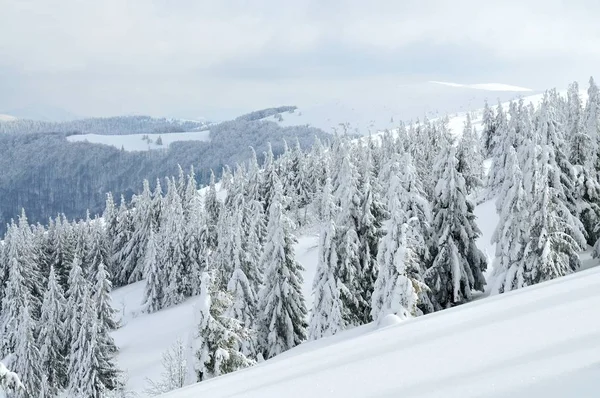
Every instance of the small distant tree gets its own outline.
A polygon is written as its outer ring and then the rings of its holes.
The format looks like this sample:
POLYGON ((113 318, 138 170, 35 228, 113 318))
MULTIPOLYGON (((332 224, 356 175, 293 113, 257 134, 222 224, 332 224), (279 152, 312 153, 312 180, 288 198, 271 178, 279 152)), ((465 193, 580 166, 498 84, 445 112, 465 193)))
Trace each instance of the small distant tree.
POLYGON ((156 142, 155 140, 156 145, 161 146, 163 145, 162 137, 159 134, 159 136, 156 140, 156 142))

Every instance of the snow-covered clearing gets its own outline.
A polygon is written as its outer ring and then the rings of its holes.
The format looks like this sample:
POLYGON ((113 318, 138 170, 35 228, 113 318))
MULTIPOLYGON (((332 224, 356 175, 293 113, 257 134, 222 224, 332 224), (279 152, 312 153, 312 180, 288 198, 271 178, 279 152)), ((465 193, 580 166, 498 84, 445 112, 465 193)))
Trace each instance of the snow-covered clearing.
POLYGON ((110 145, 120 149, 122 148, 127 151, 145 151, 159 149, 166 149, 171 143, 179 141, 210 141, 209 129, 204 131, 194 132, 169 133, 161 134, 141 134, 119 135, 101 135, 95 134, 73 135, 66 137, 69 142, 86 142, 110 145), (161 137, 163 144, 157 146, 156 142, 159 136, 161 137), (150 142, 142 138, 146 136, 150 138, 150 142))

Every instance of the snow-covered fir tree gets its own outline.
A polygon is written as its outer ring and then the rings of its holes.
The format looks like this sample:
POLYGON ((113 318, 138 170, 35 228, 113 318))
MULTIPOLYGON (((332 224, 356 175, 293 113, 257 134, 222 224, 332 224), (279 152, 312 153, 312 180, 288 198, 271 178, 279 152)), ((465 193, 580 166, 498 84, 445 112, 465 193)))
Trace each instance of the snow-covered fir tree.
POLYGON ((343 304, 341 300, 340 293, 341 284, 338 278, 338 260, 335 245, 336 228, 334 220, 330 220, 321 230, 319 244, 319 254, 316 273, 314 278, 312 287, 314 298, 308 332, 308 339, 313 340, 330 336, 342 331, 346 328, 346 324, 342 314, 343 310, 343 304))
POLYGON ((463 131, 463 134, 458 145, 457 153, 458 165, 458 171, 465 177, 465 186, 467 190, 467 194, 471 194, 477 191, 483 184, 483 157, 479 139, 472 125, 470 116, 468 114, 463 131))
POLYGON ((438 177, 432 211, 433 215, 433 261, 425 276, 427 284, 432 291, 434 302, 436 309, 446 308, 469 301, 472 297, 472 291, 476 290, 483 291, 486 282, 482 273, 487 269, 487 262, 483 253, 477 248, 475 241, 482 234, 475 223, 474 206, 467 198, 464 178, 457 170, 457 161, 454 148, 449 148, 440 158, 436 167, 438 177))
POLYGON ((524 257, 524 249, 528 240, 529 224, 529 198, 526 194, 523 184, 523 179, 516 152, 511 146, 507 159, 507 175, 497 201, 502 206, 498 206, 499 221, 492 237, 492 243, 496 243, 496 251, 493 266, 491 294, 495 294, 513 290, 523 287, 525 282, 524 277, 525 268, 524 257))
POLYGON ((185 263, 184 242, 184 233, 185 221, 181 197, 179 195, 175 181, 169 181, 169 185, 165 202, 159 240, 164 247, 164 255, 158 257, 161 261, 159 266, 165 267, 167 279, 164 294, 165 306, 171 306, 181 303, 191 290, 191 285, 193 281, 188 277, 189 265, 185 263))
POLYGON ((527 172, 531 174, 527 179, 531 185, 526 185, 532 198, 530 207, 529 228, 529 234, 524 253, 525 270, 523 277, 523 286, 528 286, 572 273, 580 267, 580 261, 577 251, 581 250, 580 241, 586 241, 570 218, 570 213, 559 192, 560 186, 552 176, 552 169, 556 167, 553 157, 554 153, 552 146, 540 146, 533 152, 538 154, 534 167, 527 172))
POLYGON ((196 357, 193 365, 197 380, 201 381, 222 375, 253 365, 254 361, 243 354, 241 348, 249 337, 249 332, 239 321, 226 317, 224 313, 229 304, 227 293, 218 290, 218 285, 214 284, 209 274, 205 271, 201 277, 201 290, 198 307, 198 328, 193 345, 196 351, 196 357))
POLYGON ((124 248, 124 252, 120 263, 120 270, 117 279, 123 284, 129 284, 141 280, 144 276, 144 252, 150 233, 153 228, 154 215, 153 214, 152 195, 148 180, 144 180, 142 194, 134 196, 131 203, 132 213, 131 219, 132 227, 131 233, 124 248))
POLYGON ((103 397, 109 392, 118 389, 119 373, 114 363, 113 354, 106 344, 106 339, 103 335, 96 313, 94 300, 87 286, 82 290, 82 301, 79 327, 73 341, 68 369, 69 381, 68 391, 70 395, 78 398, 82 397, 97 398, 103 397))
POLYGON ((44 295, 40 320, 38 324, 37 344, 40 350, 40 363, 45 372, 46 393, 51 396, 56 394, 61 390, 67 386, 67 364, 65 356, 66 347, 65 340, 67 335, 64 320, 66 308, 66 302, 56 274, 52 266, 48 279, 48 284, 47 289, 44 295))
POLYGON ((92 297, 95 310, 96 308, 98 327, 98 335, 100 342, 107 351, 113 353, 117 352, 117 348, 110 332, 116 329, 118 325, 114 318, 116 312, 112 305, 112 300, 111 296, 112 286, 104 265, 101 263, 96 274, 95 282, 92 297))
MULTIPOLYGON (((379 274, 374 287, 371 315, 374 320, 380 320, 388 314, 394 314, 403 319, 417 315, 419 292, 427 289, 422 281, 421 268, 418 255, 413 250, 407 238, 408 223, 412 221, 405 210, 404 201, 408 196, 399 174, 394 174, 389 182, 388 195, 388 205, 391 217, 387 233, 381 241, 377 258, 378 262, 379 274)), ((392 170, 400 170, 398 164, 392 170)))
POLYGON ((166 259, 167 253, 163 245, 156 241, 160 235, 156 235, 152 230, 147 243, 145 254, 145 269, 146 279, 143 304, 145 310, 151 313, 159 310, 163 308, 164 300, 164 293, 166 277, 165 269, 161 265, 166 259))
POLYGON ((35 332, 36 324, 30 313, 29 304, 26 300, 20 312, 17 331, 18 335, 14 351, 14 359, 10 365, 19 376, 25 388, 22 390, 17 391, 17 397, 24 398, 31 396, 38 396, 42 379, 45 369, 42 367, 39 349, 35 337, 35 332))
POLYGON ((492 156, 496 148, 497 143, 496 130, 496 122, 495 113, 493 109, 489 105, 486 100, 485 103, 482 117, 482 121, 483 129, 481 134, 482 144, 484 151, 486 157, 492 156))
POLYGON ((261 262, 265 271, 264 280, 264 286, 259 294, 257 327, 259 348, 262 352, 264 358, 270 358, 298 345, 306 338, 306 318, 307 314, 302 289, 303 278, 302 274, 303 268, 296 260, 294 256, 294 246, 296 239, 291 232, 291 222, 284 213, 282 186, 275 174, 273 195, 270 203, 266 245, 261 262))

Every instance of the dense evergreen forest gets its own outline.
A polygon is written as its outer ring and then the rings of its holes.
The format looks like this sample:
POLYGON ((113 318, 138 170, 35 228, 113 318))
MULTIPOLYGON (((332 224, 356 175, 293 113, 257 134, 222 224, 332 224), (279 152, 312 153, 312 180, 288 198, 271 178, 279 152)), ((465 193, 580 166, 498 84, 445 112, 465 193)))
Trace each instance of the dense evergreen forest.
POLYGON ((218 188, 213 174, 207 188, 199 191, 194 171, 143 184, 143 189, 130 200, 107 195, 103 217, 71 221, 60 215, 47 226, 32 226, 24 213, 9 225, 0 256, 0 357, 11 354, 9 367, 21 376, 30 396, 55 397, 63 390, 82 397, 124 396, 122 377, 113 360, 117 349, 108 332, 117 327, 109 296, 111 288, 145 280, 144 311, 153 312, 182 303, 188 297, 201 295, 195 339, 184 346, 193 359, 185 383, 207 380, 271 358, 307 340, 314 340, 393 315, 406 319, 467 303, 491 281, 491 294, 500 294, 573 273, 580 268, 579 252, 596 243, 595 256, 599 256, 598 230, 600 211, 599 155, 600 93, 591 79, 587 103, 583 103, 574 83, 565 98, 552 89, 537 106, 514 100, 508 108, 485 106, 482 132, 475 132, 469 118, 460 137, 451 135, 446 120, 427 120, 359 140, 337 135, 330 143, 317 142, 307 151, 298 143, 285 147, 279 157, 268 146, 263 160, 252 151, 249 160, 225 169, 218 188), (295 235, 310 227, 320 229, 319 257, 313 286, 314 304, 307 309, 301 288, 303 269, 294 256, 295 235), (474 243, 481 234, 474 214, 475 202, 493 198, 500 218, 493 239, 497 244, 494 259, 490 262, 474 243), (484 158, 492 158, 489 173, 482 168, 484 158), (485 281, 484 270, 492 267, 493 280, 485 281))

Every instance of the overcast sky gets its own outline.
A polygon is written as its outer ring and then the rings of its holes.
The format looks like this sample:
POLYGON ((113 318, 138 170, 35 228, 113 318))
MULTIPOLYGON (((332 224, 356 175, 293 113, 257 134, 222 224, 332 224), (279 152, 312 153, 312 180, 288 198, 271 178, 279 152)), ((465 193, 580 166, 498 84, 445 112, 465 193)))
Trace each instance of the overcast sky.
POLYGON ((0 111, 42 108, 63 109, 81 117, 137 113, 166 116, 223 118, 254 109, 285 104, 309 105, 342 99, 358 106, 377 100, 384 102, 421 93, 417 99, 423 102, 432 90, 422 90, 430 79, 471 84, 497 82, 532 88, 564 87, 574 79, 585 80, 600 69, 600 25, 597 21, 600 5, 596 0, 483 1, 479 0, 245 0, 0 0, 0 111))

